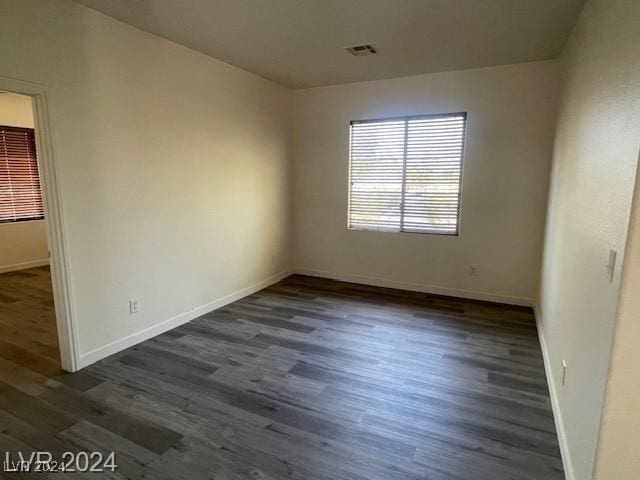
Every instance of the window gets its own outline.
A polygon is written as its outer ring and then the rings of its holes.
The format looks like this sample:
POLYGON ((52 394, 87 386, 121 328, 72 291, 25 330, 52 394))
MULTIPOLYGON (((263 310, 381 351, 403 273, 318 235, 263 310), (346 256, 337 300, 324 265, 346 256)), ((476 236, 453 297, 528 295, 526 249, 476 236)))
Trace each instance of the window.
POLYGON ((29 128, 23 128, 7 126, 0 126, 0 222, 13 222, 42 219, 44 218, 44 211, 36 151, 34 130, 29 128))
POLYGON ((466 113, 448 114, 351 122, 349 215, 348 228, 355 229, 457 235, 458 231, 462 164, 466 119, 466 113))

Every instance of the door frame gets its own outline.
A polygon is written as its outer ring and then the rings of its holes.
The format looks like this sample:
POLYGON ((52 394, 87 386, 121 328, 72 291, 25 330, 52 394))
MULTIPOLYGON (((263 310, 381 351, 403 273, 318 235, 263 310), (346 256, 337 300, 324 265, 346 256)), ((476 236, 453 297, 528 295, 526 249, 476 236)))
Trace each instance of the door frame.
POLYGON ((66 242, 64 217, 62 207, 62 195, 49 115, 46 86, 39 84, 0 76, 0 90, 30 96, 32 100, 36 142, 41 180, 43 187, 43 198, 45 210, 46 226, 57 329, 61 363, 62 369, 72 373, 80 368, 76 320, 70 277, 70 269, 68 253, 68 247, 66 242))

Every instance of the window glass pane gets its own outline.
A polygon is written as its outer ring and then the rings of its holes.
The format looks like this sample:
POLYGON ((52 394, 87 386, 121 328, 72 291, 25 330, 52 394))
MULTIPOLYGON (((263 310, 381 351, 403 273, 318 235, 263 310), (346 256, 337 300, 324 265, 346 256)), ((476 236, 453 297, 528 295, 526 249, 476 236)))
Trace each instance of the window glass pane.
POLYGON ((0 126, 0 222, 12 222, 44 218, 44 211, 36 151, 34 129, 5 126, 0 126))
POLYGON ((403 230, 407 231, 454 234, 457 232, 461 169, 464 134, 464 117, 460 115, 409 120, 408 125, 403 230))
POLYGON ((400 229, 404 153, 405 137, 405 121, 387 121, 385 122, 371 122, 353 125, 351 131, 350 196, 350 209, 349 224, 351 228, 387 230, 396 230, 400 229))
POLYGON ((461 174, 466 114, 452 114, 373 121, 351 122, 349 218, 349 228, 427 233, 457 234, 458 229, 461 174))

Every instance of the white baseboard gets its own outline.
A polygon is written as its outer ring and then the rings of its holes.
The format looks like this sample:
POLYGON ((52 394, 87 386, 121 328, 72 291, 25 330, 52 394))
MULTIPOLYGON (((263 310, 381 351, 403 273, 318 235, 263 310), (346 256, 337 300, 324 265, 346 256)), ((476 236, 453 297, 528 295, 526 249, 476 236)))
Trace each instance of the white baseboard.
POLYGON ((0 273, 4 273, 28 269, 48 265, 50 263, 48 258, 42 259, 31 261, 2 266, 0 266, 0 273))
POLYGON ((550 358, 546 341, 542 328, 541 321, 541 317, 538 305, 536 303, 533 308, 541 351, 543 356, 545 372, 547 380, 554 419, 563 465, 566 480, 576 480, 575 471, 572 462, 562 415, 560 408, 555 380, 552 371, 550 358))
POLYGON ((79 368, 83 368, 93 363, 153 337, 154 337, 188 322, 196 318, 256 292, 273 284, 278 282, 291 274, 289 271, 284 271, 267 278, 257 283, 200 306, 190 311, 177 315, 162 322, 93 350, 80 355, 79 362, 79 368))
POLYGON ((470 290, 448 288, 439 286, 396 281, 374 277, 346 274, 335 273, 331 272, 306 269, 294 269, 294 273, 302 275, 324 278, 353 283, 384 287, 417 292, 456 297, 514 305, 531 307, 535 304, 531 298, 510 296, 470 290))

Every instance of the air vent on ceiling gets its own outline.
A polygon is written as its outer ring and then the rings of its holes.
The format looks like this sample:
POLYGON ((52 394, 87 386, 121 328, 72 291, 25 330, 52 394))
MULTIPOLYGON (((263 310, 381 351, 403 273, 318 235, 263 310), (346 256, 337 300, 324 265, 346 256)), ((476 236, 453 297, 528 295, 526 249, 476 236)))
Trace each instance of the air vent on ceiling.
POLYGON ((347 47, 345 48, 349 53, 355 56, 360 56, 376 54, 377 52, 373 46, 369 44, 361 44, 363 45, 358 45, 347 47))

